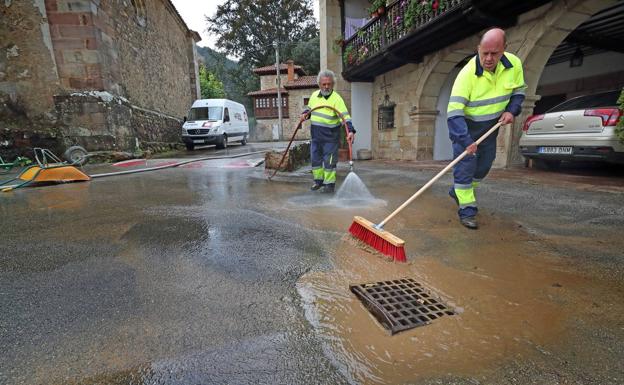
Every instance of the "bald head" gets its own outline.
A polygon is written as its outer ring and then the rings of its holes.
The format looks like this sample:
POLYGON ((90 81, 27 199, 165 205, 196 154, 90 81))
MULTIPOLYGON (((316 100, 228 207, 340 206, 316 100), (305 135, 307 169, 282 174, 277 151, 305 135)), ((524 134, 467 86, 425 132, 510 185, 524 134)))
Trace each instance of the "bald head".
POLYGON ((506 42, 505 37, 505 32, 499 28, 494 28, 487 31, 483 36, 478 47, 480 64, 486 71, 494 72, 504 52, 506 42))
POLYGON ((489 42, 502 43, 504 47, 506 42, 505 37, 505 31, 499 28, 493 28, 489 30, 482 36, 480 43, 481 45, 485 42, 489 42))

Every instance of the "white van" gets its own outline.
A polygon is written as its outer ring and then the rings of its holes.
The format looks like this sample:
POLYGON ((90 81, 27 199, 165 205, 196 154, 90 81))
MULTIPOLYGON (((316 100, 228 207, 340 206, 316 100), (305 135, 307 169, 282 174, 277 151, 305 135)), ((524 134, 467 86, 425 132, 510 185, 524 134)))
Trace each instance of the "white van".
POLYGON ((228 144, 238 140, 244 146, 247 142, 247 138, 249 134, 249 128, 248 117, 245 108, 242 104, 226 99, 201 99, 195 101, 192 106, 182 128, 182 140, 185 144, 188 150, 193 150, 196 145, 215 144, 218 149, 226 148, 228 144))

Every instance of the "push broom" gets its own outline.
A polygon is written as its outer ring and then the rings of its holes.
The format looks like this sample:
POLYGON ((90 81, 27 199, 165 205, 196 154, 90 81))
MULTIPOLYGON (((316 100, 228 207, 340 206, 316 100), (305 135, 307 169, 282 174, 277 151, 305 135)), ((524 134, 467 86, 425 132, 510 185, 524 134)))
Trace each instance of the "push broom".
MULTIPOLYGON (((377 225, 359 216, 355 216, 352 224, 348 231, 356 238, 375 249, 383 254, 388 256, 399 262, 406 262, 406 256, 404 247, 405 241, 383 229, 383 226, 419 196, 450 169, 460 161, 468 154, 467 149, 429 181, 406 201, 377 225)), ((491 128, 475 142, 478 145, 497 129, 501 126, 500 122, 491 128)))

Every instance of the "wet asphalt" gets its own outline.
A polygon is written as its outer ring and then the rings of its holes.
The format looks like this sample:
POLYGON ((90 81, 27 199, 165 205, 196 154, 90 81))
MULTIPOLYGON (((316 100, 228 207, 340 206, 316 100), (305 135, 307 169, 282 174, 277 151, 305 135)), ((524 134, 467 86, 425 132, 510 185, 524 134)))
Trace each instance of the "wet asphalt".
MULTIPOLYGON (((322 220, 283 214, 284 202, 320 199, 308 191, 309 180, 305 172, 268 182, 261 169, 223 161, 210 161, 198 166, 98 179, 90 182, 22 189, 0 196, 0 346, 0 384, 345 384, 353 381, 338 369, 341 358, 330 353, 307 318, 295 284, 307 272, 331 270, 336 245, 344 234, 330 226, 319 226, 322 220)), ((487 215, 511 218, 524 233, 564 238, 578 234, 604 241, 598 249, 588 249, 564 241, 544 243, 544 247, 569 257, 571 265, 587 265, 595 278, 622 280, 624 242, 615 238, 624 224, 624 185, 616 174, 614 189, 584 188, 551 180, 548 174, 532 173, 533 177, 494 178, 480 191, 479 199, 487 203, 487 215)), ((523 383, 522 378, 543 383, 557 383, 554 372, 572 370, 571 383, 624 383, 623 364, 613 360, 610 376, 600 377, 593 370, 512 360, 500 369, 499 383, 523 383)), ((357 172, 375 195, 376 188, 397 183, 397 194, 421 186, 435 171, 386 163, 360 162, 357 172)), ((619 316, 615 325, 584 329, 584 338, 611 351, 614 357, 624 357, 624 317, 619 316)), ((441 376, 420 383, 475 383, 466 379, 441 376)), ((433 196, 444 197, 450 180, 449 175, 431 189, 433 196)), ((209 148, 192 156, 214 155, 209 148)), ((449 255, 436 255, 432 244, 432 256, 445 260, 449 255)), ((239 147, 231 147, 229 154, 246 150, 239 147)), ((347 172, 341 167, 340 178, 347 172)))

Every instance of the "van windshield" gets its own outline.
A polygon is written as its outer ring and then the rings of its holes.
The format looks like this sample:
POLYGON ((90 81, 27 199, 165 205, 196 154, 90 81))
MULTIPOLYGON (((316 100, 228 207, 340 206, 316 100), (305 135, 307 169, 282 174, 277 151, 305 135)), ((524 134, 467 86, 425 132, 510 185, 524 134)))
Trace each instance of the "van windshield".
POLYGON ((214 121, 221 120, 222 116, 222 107, 198 107, 196 108, 192 108, 189 112, 189 116, 188 120, 193 121, 200 120, 198 121, 210 120, 214 121))

